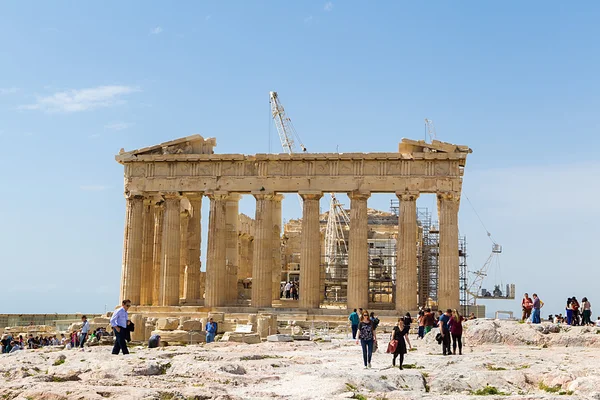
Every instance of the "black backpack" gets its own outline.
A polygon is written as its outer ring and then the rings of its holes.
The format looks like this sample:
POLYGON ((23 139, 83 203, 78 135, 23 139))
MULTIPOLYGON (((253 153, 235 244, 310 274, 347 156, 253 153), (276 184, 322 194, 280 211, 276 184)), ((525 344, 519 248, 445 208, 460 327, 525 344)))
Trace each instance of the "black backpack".
POLYGON ((373 317, 372 321, 373 329, 374 331, 378 326, 380 321, 377 317, 373 317))

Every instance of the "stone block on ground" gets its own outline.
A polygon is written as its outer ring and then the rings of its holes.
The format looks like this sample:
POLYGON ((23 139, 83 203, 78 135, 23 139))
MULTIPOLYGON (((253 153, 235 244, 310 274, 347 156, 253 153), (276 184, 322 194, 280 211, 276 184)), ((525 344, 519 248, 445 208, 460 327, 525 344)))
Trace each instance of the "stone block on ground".
POLYGON ((156 329, 164 331, 175 330, 178 328, 179 324, 179 319, 177 318, 159 318, 157 321, 156 325, 156 329))
POLYGON ((281 334, 273 334, 275 335, 271 335, 267 336, 267 341, 270 342, 292 342, 293 340, 292 336, 291 335, 281 334))
POLYGON ((146 318, 141 314, 133 314, 130 318, 136 329, 131 333, 131 341, 145 341, 145 324, 146 318))
POLYGON ((185 320, 181 325, 181 329, 187 331, 201 331, 203 327, 203 326, 200 320, 185 320))
POLYGON ((199 343, 206 343, 206 332, 191 332, 180 330, 155 330, 151 332, 151 335, 158 334, 161 338, 161 342, 168 342, 169 344, 176 343, 194 344, 199 343))
POLYGON ((234 342, 250 344, 256 344, 261 343, 261 337, 256 333, 252 333, 230 332, 225 332, 221 340, 227 342, 234 342))
POLYGON ((209 312, 208 315, 208 319, 213 318, 213 321, 219 323, 224 321, 225 319, 225 314, 220 312, 209 312))

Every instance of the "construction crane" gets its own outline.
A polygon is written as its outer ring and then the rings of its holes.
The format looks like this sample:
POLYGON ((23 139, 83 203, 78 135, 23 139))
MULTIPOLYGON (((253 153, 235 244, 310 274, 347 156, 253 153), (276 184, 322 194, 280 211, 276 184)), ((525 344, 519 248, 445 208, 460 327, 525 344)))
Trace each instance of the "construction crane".
POLYGON ((426 134, 425 139, 427 142, 427 137, 429 137, 429 139, 432 143, 435 140, 437 140, 437 136, 435 128, 433 121, 427 118, 424 119, 425 123, 425 130, 426 134))
POLYGON ((271 91, 270 94, 270 100, 272 116, 284 151, 290 154, 297 153, 294 138, 295 136, 302 151, 306 153, 307 149, 303 144, 292 123, 290 118, 286 114, 283 105, 280 103, 277 92, 271 91))

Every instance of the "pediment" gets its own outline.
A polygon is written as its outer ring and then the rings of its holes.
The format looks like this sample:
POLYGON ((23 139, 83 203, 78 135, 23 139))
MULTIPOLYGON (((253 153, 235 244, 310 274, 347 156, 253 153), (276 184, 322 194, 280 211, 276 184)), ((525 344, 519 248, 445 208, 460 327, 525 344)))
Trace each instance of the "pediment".
POLYGON ((216 138, 204 138, 200 135, 196 134, 151 146, 125 152, 123 148, 116 157, 117 161, 122 161, 133 158, 140 155, 155 155, 178 154, 214 154, 214 148, 216 145, 216 138))

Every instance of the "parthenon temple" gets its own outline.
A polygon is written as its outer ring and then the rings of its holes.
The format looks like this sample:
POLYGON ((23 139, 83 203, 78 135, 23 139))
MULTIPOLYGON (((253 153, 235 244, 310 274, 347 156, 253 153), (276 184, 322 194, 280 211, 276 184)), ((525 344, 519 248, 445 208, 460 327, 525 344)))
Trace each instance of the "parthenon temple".
POLYGON ((216 139, 193 135, 157 145, 126 152, 122 149, 115 159, 124 166, 126 211, 120 299, 130 299, 134 305, 154 307, 192 306, 213 309, 236 306, 262 309, 280 306, 280 287, 285 256, 282 252, 282 199, 285 194, 302 197, 302 217, 297 224, 299 300, 292 304, 300 309, 315 310, 323 306, 323 248, 319 201, 325 193, 345 193, 350 197, 347 272, 344 276, 345 304, 348 309, 368 306, 374 299, 369 297, 369 257, 367 200, 374 193, 390 193, 398 198, 398 215, 389 217, 394 219, 394 287, 391 300, 396 311, 415 311, 419 305, 417 238, 418 230, 416 201, 421 193, 436 194, 439 220, 439 261, 437 301, 442 308, 459 308, 458 214, 463 174, 470 147, 436 141, 430 142, 402 139, 396 152, 364 153, 240 154, 215 154, 216 139), (207 248, 205 273, 201 267, 202 202, 206 197, 210 203, 208 221, 207 248), (242 195, 252 195, 256 201, 255 215, 251 217, 239 213, 239 200, 242 195))

